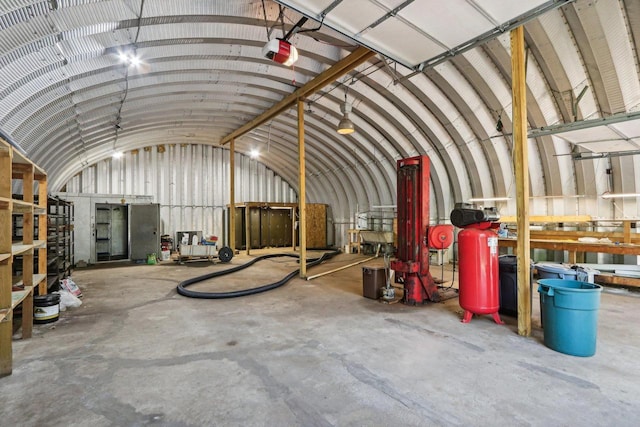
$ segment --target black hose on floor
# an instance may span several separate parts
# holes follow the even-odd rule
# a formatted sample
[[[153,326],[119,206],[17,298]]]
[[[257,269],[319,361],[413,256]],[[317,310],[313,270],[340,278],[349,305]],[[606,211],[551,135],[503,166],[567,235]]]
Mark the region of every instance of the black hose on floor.
[[[299,258],[299,255],[293,254],[267,254],[256,258],[244,264],[221,271],[210,273],[185,280],[179,283],[177,287],[177,292],[181,295],[192,298],[211,299],[220,299],[240,297],[260,293],[277,288],[285,284],[299,273],[300,268],[290,273],[282,279],[273,283],[249,289],[223,292],[206,292],[196,291],[185,289],[189,286],[210,279],[215,278],[234,273],[249,267],[259,261],[266,259],[280,257],[288,257]],[[337,250],[330,252],[326,252],[320,258],[307,259],[307,267],[311,267],[320,264],[341,252]]]

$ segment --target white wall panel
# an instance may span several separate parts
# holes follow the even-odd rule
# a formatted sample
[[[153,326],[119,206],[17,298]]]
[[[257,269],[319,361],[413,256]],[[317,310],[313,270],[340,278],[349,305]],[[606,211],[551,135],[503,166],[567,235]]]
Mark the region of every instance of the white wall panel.
[[[229,201],[229,151],[219,147],[185,144],[165,145],[166,152],[160,153],[156,147],[125,153],[121,159],[108,159],[86,168],[66,183],[66,191],[70,193],[96,193],[116,195],[147,195],[153,197],[153,201],[161,206],[162,233],[174,236],[176,231],[187,230],[198,230],[223,238],[223,213]],[[290,185],[258,161],[236,152],[235,199],[237,203],[254,201],[295,203],[298,197]]]

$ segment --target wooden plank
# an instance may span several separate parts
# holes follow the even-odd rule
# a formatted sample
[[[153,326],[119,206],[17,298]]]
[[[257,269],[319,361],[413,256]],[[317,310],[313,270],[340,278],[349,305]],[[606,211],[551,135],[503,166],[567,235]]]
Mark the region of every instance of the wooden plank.
[[[635,287],[640,287],[640,279],[636,278],[617,276],[610,274],[601,274],[593,276],[595,283],[607,285],[617,285]]]
[[[534,248],[551,250],[568,251],[617,254],[626,255],[640,255],[640,245],[630,245],[610,243],[587,243],[574,241],[558,240],[546,240],[530,239],[530,247]],[[515,248],[517,245],[517,239],[507,239],[501,238],[499,241],[499,247],[510,247]]]
[[[326,216],[327,206],[324,204],[306,204],[306,214],[307,230],[306,234],[307,248],[313,248],[318,249],[327,247],[327,241],[326,237],[327,233],[327,214]]]
[[[251,225],[251,210],[249,207],[245,207],[245,237],[246,255],[250,255],[251,241],[250,233]]]
[[[0,210],[12,210],[13,208],[13,202],[11,198],[5,197],[0,196]]]
[[[307,275],[306,269],[307,231],[307,227],[306,216],[307,212],[306,203],[306,172],[305,155],[304,112],[304,104],[302,100],[298,99],[297,107],[298,127],[299,176],[299,221],[300,227],[299,231],[300,239],[300,277],[304,279]]]
[[[12,255],[22,255],[27,253],[33,250],[33,245],[31,244],[23,244],[22,242],[18,242],[11,245],[11,251]]]
[[[631,233],[629,237],[629,242],[624,242],[625,237],[622,232],[606,232],[584,231],[545,230],[531,230],[530,235],[530,239],[565,240],[577,240],[582,237],[591,237],[599,239],[608,239],[614,243],[619,242],[640,244],[640,234],[635,233]]]
[[[22,200],[18,200],[14,199],[13,202],[13,209],[12,209],[14,213],[23,213],[21,214],[33,212],[33,204],[29,202]]]
[[[529,223],[582,223],[592,222],[592,217],[589,215],[534,215],[529,217]],[[505,223],[517,223],[517,216],[505,216],[500,218],[500,222]]]
[[[12,337],[13,331],[12,314],[9,312],[0,323],[0,377],[12,374]]]
[[[350,54],[319,74],[300,88],[297,89],[292,93],[286,96],[266,111],[257,117],[221,139],[220,144],[223,145],[230,141],[243,135],[255,128],[277,116],[286,110],[296,102],[301,102],[305,97],[310,95],[347,73],[377,54],[364,47],[358,47]]]
[[[12,306],[10,307],[14,308],[21,303],[32,293],[33,289],[33,287],[29,286],[25,286],[25,290],[15,291],[14,291],[10,294],[12,294]]]
[[[519,237],[516,250],[517,258],[518,333],[523,336],[531,336],[531,303],[529,262],[530,258],[529,233],[529,192],[527,120],[524,28],[520,26],[511,31],[512,92],[514,157],[516,192],[517,231]]]
[[[38,259],[37,272],[46,278],[47,274],[47,239],[48,235],[47,206],[48,202],[47,183],[43,178],[38,181],[38,196],[39,204],[34,212],[38,214],[38,231],[37,242],[43,242],[38,244]],[[33,284],[38,286],[38,294],[43,295],[47,293],[47,280],[38,281]],[[69,241],[64,244],[68,245]]]
[[[631,243],[631,221],[624,221],[623,224],[623,243],[627,244]]]
[[[0,263],[1,263],[11,258],[12,254],[8,253],[0,253]]]
[[[33,288],[31,287],[22,302],[22,339],[27,339],[32,337],[33,315]]]
[[[34,274],[33,277],[33,286],[36,287],[37,287],[44,282],[45,282],[46,285],[46,281],[47,275],[45,274]]]

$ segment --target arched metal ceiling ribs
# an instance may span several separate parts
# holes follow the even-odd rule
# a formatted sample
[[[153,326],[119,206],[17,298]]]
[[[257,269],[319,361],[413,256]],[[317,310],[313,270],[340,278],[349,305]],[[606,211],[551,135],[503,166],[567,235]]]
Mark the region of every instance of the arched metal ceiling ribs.
[[[530,174],[541,172],[541,176],[530,178],[530,189],[532,195],[562,194],[560,183],[560,172],[551,138],[542,137],[536,139],[534,144],[529,144],[530,149],[528,170]],[[536,94],[541,92],[546,86],[540,72],[537,73],[538,81],[533,78],[535,59],[528,64],[527,71],[527,100],[528,122],[531,127],[540,127],[548,124]],[[511,70],[509,48],[509,36],[503,36],[486,44],[484,50],[494,63],[505,81],[511,86]],[[509,99],[509,104],[502,106],[507,115],[503,120],[506,129],[512,129],[511,118],[511,104]],[[554,114],[554,104],[550,95],[546,94],[548,108],[547,113]],[[531,187],[542,181],[545,190]],[[556,122],[557,115],[551,122]]]
[[[112,103],[114,106],[114,112],[109,114],[114,117],[107,120],[112,123],[115,119],[115,105],[119,104],[119,102],[118,98],[113,98]],[[273,88],[269,89],[269,81],[265,77],[264,81],[265,93],[270,94],[274,90]],[[276,91],[274,99],[276,99],[279,95]],[[258,76],[258,77],[263,78],[262,76]],[[132,89],[133,92],[136,89]],[[128,101],[131,102],[131,100]],[[277,85],[276,88],[277,90]]]
[[[496,155],[492,145],[482,143],[488,139],[488,134],[480,128],[478,109],[484,109],[483,105],[476,99],[477,105],[470,105],[464,97],[471,98],[475,91],[451,61],[434,68],[427,74],[431,80],[445,96],[452,107],[455,108],[456,116],[443,118],[448,121],[443,123],[460,149],[468,169],[472,185],[470,196],[492,194],[503,181],[499,159]],[[446,111],[440,103],[440,110],[443,114],[454,113],[448,109]],[[491,163],[496,163],[496,167],[491,167]],[[468,167],[475,163],[475,167]]]
[[[510,89],[500,75],[495,66],[480,49],[470,51],[453,59],[452,62],[473,88],[474,95],[480,99],[480,105],[469,112],[467,116],[474,127],[479,143],[485,145],[491,145],[492,149],[487,150],[488,162],[492,167],[492,172],[497,171],[493,179],[494,183],[493,194],[487,194],[488,197],[501,196],[507,195],[512,186],[514,175],[510,139],[503,134],[507,130],[497,131],[498,118],[502,117],[504,103],[511,98]]]
[[[293,37],[302,57],[293,71],[265,60],[260,51],[266,37],[261,2],[246,0],[227,2],[175,2],[148,0],[139,22],[139,1],[104,1],[73,7],[65,0],[57,10],[49,11],[47,2],[13,0],[0,18],[0,123],[37,162],[48,169],[52,185],[62,185],[69,176],[110,154],[115,136],[115,120],[124,88],[124,68],[114,58],[118,50],[132,45],[140,22],[137,50],[148,59],[148,74],[129,73],[130,90],[121,113],[123,131],[118,134],[118,148],[125,150],[174,141],[180,143],[178,134],[195,135],[186,142],[210,145],[340,59],[350,47],[340,35],[324,30],[311,36],[308,32]],[[347,217],[358,206],[395,199],[395,159],[424,152],[432,158],[432,184],[437,216],[447,216],[452,200],[459,201],[474,195],[503,195],[511,185],[511,141],[492,132],[501,111],[506,134],[510,131],[510,68],[509,45],[506,35],[480,48],[476,48],[433,71],[432,80],[420,74],[394,87],[389,68],[373,61],[350,76],[358,82],[350,88],[357,133],[348,137],[336,137],[333,127],[340,115],[341,89],[311,99],[316,113],[306,116],[310,197],[331,197],[339,206],[333,208]],[[587,118],[640,108],[637,56],[640,7],[635,1],[576,1],[526,24],[526,39],[529,46],[528,119],[532,128],[573,120],[571,100],[588,84],[589,89],[580,103],[578,116]],[[584,150],[555,135],[530,140],[530,168],[532,195],[603,193],[609,184],[602,165],[611,165],[615,187],[636,188],[638,179],[622,180],[623,172],[638,177],[638,160],[572,161],[568,153]],[[290,111],[274,122],[279,131],[269,139],[273,151],[260,160],[283,178],[297,183],[295,118]],[[278,6],[267,1],[268,25],[277,24]],[[548,213],[560,213],[562,202],[546,202]],[[286,29],[300,17],[296,12],[287,11]],[[334,169],[333,163],[355,165],[344,171]],[[266,139],[264,127],[256,132],[257,143]],[[252,139],[236,141],[241,148]]]
[[[465,165],[462,150],[455,143],[445,127],[446,119],[439,106],[448,102],[445,97],[427,76],[421,75],[412,78],[409,86],[424,110],[422,110],[421,126],[419,132],[423,136],[425,143],[416,145],[431,157],[437,156],[444,168],[440,171],[436,168],[439,181],[435,188],[437,193],[438,187],[446,189],[445,182],[450,181],[448,185],[455,202],[471,196],[471,184],[469,170]],[[434,166],[438,164],[431,159]],[[443,206],[443,210],[450,206]]]
[[[308,174],[307,185],[313,185],[318,181],[324,181],[317,178],[312,179],[309,175],[310,171],[342,170],[348,178],[348,182],[339,184],[345,187],[349,187],[349,199],[352,204],[369,205],[361,198],[368,196],[369,200],[379,199],[377,192],[381,185],[375,181],[384,179],[384,177],[376,176],[367,168],[354,175],[351,173],[356,172],[355,165],[364,161],[363,152],[354,152],[339,142],[343,138],[337,138],[333,127],[328,127],[326,122],[315,121],[305,115],[305,145],[308,150],[313,150],[319,153],[318,157],[314,163],[309,163],[307,167]],[[297,118],[295,113],[284,113],[274,120],[274,125],[271,134],[272,140],[294,149],[294,153],[297,153]],[[245,136],[236,140],[236,147],[241,144]],[[291,186],[297,190],[297,181]],[[357,191],[358,187],[365,191]]]
[[[627,26],[630,34],[630,37],[634,46],[633,52],[636,64],[640,62],[640,2],[634,1],[622,3]]]
[[[628,34],[626,24],[622,17],[621,10],[618,4],[613,9],[610,2],[576,2],[565,10],[565,15],[582,56],[587,66],[587,71],[593,84],[602,116],[607,116],[618,112],[625,111],[625,95],[619,81],[628,71],[618,74],[615,61],[620,61],[619,57],[628,55],[616,55],[622,51],[630,50],[629,40],[623,41],[621,36]],[[625,82],[624,85],[631,84],[637,87],[637,73],[634,82]],[[635,69],[634,64],[624,64],[625,69],[631,65]],[[620,45],[611,44],[614,38]],[[602,22],[603,15],[610,22]],[[611,14],[617,14],[620,19],[615,19]],[[633,59],[633,54],[623,60]],[[635,90],[636,96],[639,91]],[[612,52],[614,48],[617,52]]]
[[[369,124],[378,123],[388,123],[384,128],[390,142],[402,145],[397,148],[400,158],[420,154],[428,154],[431,158],[431,178],[435,184],[434,198],[441,214],[451,205],[445,203],[445,194],[451,193],[451,187],[448,179],[447,168],[442,166],[442,160],[446,161],[450,155],[437,137],[429,137],[428,132],[432,131],[432,126],[416,115],[413,111],[423,109],[419,101],[413,96],[417,93],[407,93],[403,87],[393,86],[393,82],[387,75],[385,80],[377,80],[367,77],[361,79],[367,84],[358,91],[361,101],[357,106],[356,119],[365,119]],[[427,115],[431,122],[435,122],[433,116]],[[394,88],[393,92],[388,88]],[[400,93],[406,95],[401,97]]]
[[[339,95],[334,96],[326,92],[327,101],[333,101],[333,104],[312,102],[311,107],[313,113],[305,115],[305,120],[316,122],[317,121],[325,125],[327,130],[321,140],[326,141],[332,140],[336,144],[348,146],[359,147],[363,150],[363,165],[377,164],[377,170],[371,173],[379,180],[379,194],[380,200],[371,202],[370,204],[393,204],[393,196],[385,199],[384,194],[395,194],[395,174],[396,168],[395,161],[398,156],[395,150],[390,151],[386,144],[380,143],[384,136],[379,132],[380,126],[373,127],[370,122],[365,120],[360,113],[352,115],[357,125],[357,139],[354,135],[348,136],[335,135],[335,126],[341,118],[340,114],[336,115],[339,110],[339,105],[342,101]],[[321,175],[328,171],[308,171],[311,175]],[[358,103],[356,109],[360,109],[362,104]]]

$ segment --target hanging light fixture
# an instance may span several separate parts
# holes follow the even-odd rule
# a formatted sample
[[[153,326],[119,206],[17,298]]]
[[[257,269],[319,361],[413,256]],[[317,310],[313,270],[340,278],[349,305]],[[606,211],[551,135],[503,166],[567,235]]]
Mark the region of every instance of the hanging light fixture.
[[[347,102],[347,91],[345,91],[345,99],[344,103],[341,107],[341,112],[344,114],[338,125],[337,130],[338,134],[352,134],[355,130],[353,122],[349,119],[349,114],[352,110],[351,104]]]

